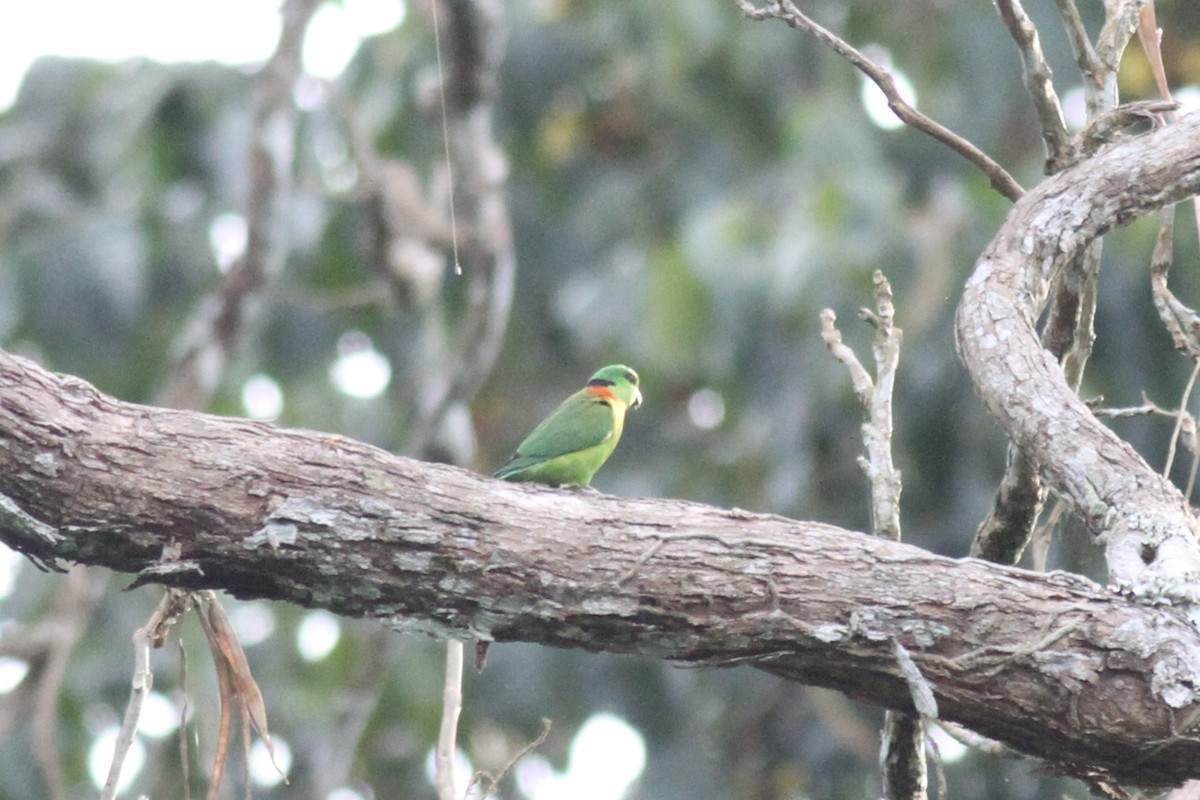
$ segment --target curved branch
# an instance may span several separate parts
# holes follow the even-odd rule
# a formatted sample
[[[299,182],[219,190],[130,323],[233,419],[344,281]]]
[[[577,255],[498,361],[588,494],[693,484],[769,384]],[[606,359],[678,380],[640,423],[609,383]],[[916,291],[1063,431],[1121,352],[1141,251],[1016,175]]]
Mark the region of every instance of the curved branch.
[[[1056,358],[1039,344],[1034,327],[1053,277],[1093,241],[1114,227],[1200,190],[1200,115],[1192,115],[1175,124],[1118,145],[1043,182],[1016,204],[1003,227],[977,262],[958,309],[956,321],[959,351],[987,408],[997,417],[1007,434],[1106,545],[1110,580],[1131,592],[1193,605],[1200,599],[1200,549],[1195,541],[1200,528],[1179,491],[1155,472],[1130,446],[1099,422],[1069,385]]]
[[[931,689],[940,717],[962,724],[1067,771],[1148,785],[1172,784],[1200,774],[1200,737],[1188,736],[1200,684],[1200,634],[1174,609],[1139,605],[1073,575],[1039,574],[967,559],[949,560],[914,547],[829,526],[669,500],[629,499],[497,482],[456,468],[395,457],[368,445],[320,433],[277,429],[268,424],[122,403],[73,378],[55,375],[0,351],[0,540],[42,560],[68,559],[140,574],[139,580],[190,588],[223,588],[239,596],[275,599],[379,620],[396,629],[647,655],[693,665],[746,664],[891,708],[913,711],[909,679],[917,671]],[[912,657],[907,669],[896,661],[897,644]],[[159,559],[169,544],[178,560]]]

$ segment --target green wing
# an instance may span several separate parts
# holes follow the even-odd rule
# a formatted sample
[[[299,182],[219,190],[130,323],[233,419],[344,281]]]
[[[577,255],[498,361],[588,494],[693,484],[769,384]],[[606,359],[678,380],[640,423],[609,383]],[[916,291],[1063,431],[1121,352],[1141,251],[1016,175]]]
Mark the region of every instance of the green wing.
[[[539,424],[520,445],[512,458],[502,467],[494,473],[495,477],[510,478],[529,468],[558,457],[590,449],[603,443],[614,435],[614,411],[607,402],[585,389],[570,396],[548,417]]]

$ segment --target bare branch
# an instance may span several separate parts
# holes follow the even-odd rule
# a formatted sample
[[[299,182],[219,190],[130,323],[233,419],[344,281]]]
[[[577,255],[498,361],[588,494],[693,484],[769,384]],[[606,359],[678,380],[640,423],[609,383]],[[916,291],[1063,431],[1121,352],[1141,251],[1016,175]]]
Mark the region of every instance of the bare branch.
[[[1054,173],[1082,158],[1093,155],[1133,120],[1161,111],[1161,103],[1136,103],[1114,109],[1116,88],[1107,81],[1107,66],[1096,57],[1072,0],[1058,0],[1086,85],[1089,126],[1068,141],[1060,140],[1061,113],[1034,29],[1017,0],[997,6],[1022,50],[1026,77],[1041,119],[1048,150],[1047,172]],[[1044,347],[1060,362],[1069,385],[1078,390],[1095,341],[1094,322],[1102,242],[1098,239],[1067,262],[1056,282],[1052,304],[1041,338]],[[1030,540],[1047,495],[1033,463],[1011,443],[1008,448],[1006,469],[992,509],[977,530],[971,554],[1005,563],[1015,563]]]
[[[891,403],[903,332],[894,325],[894,309],[890,284],[878,269],[873,276],[876,298],[876,312],[861,308],[859,316],[875,328],[872,346],[877,378],[873,380],[850,348],[843,343],[840,331],[836,327],[836,316],[831,309],[824,309],[820,314],[822,339],[835,357],[847,367],[856,394],[869,419],[862,429],[866,457],[859,462],[871,483],[873,533],[895,540],[900,540],[899,500],[901,489],[901,476],[894,466],[891,451],[891,439],[893,430]]]
[[[1182,433],[1184,444],[1192,451],[1193,460],[1184,497],[1191,497],[1200,458],[1195,443],[1196,434],[1195,421],[1187,411],[1190,396],[1200,372],[1200,315],[1178,300],[1168,285],[1168,275],[1173,259],[1174,208],[1164,208],[1160,213],[1161,218],[1160,227],[1151,261],[1151,285],[1154,304],[1161,319],[1171,336],[1176,350],[1187,355],[1196,362],[1181,397],[1178,410],[1173,415],[1176,420],[1163,472],[1164,478],[1169,476],[1178,444]]]
[[[1174,413],[1175,423],[1172,433],[1169,447],[1162,474],[1164,479],[1168,479],[1174,460],[1177,445],[1184,430],[1186,423],[1194,423],[1194,419],[1189,415],[1186,409],[1193,389],[1200,374],[1200,358],[1195,364],[1182,393],[1178,410]]]
[[[970,555],[999,563],[1016,564],[1032,538],[1047,495],[1035,465],[1011,442],[1006,451],[1006,468],[991,509],[976,531],[970,551]],[[1042,347],[1063,364],[1063,372],[1070,386],[1077,391],[1094,342],[1094,320],[1099,249],[1095,243],[1066,265],[1057,280],[1049,313],[1041,337]]]
[[[883,763],[883,776],[884,796],[890,800],[923,800],[927,797],[928,783],[928,772],[925,757],[926,735],[926,721],[921,715],[889,711],[885,716],[881,745],[881,759]]]
[[[1046,499],[1046,492],[1037,473],[1036,467],[1016,446],[1009,445],[1006,454],[1006,469],[991,510],[976,530],[970,550],[971,556],[1002,564],[1017,564],[1031,538]]]
[[[876,270],[872,278],[875,286],[877,314],[873,315],[864,309],[860,314],[872,322],[875,328],[872,346],[876,370],[876,380],[873,394],[867,407],[869,421],[863,432],[869,467],[868,474],[872,482],[872,533],[897,540],[901,537],[900,509],[901,475],[894,465],[891,449],[893,428],[892,401],[896,373],[898,369],[902,331],[894,323],[894,308],[890,284],[881,271]]]
[[[498,482],[452,467],[418,462],[328,434],[278,429],[268,424],[120,403],[73,379],[55,376],[16,356],[0,356],[0,540],[44,560],[66,559],[98,564],[183,588],[223,588],[239,596],[270,598],[379,620],[399,630],[650,655],[692,665],[750,664],[796,681],[833,688],[864,701],[912,713],[912,694],[892,651],[893,640],[905,646],[932,689],[941,718],[962,724],[1074,774],[1081,769],[1140,784],[1169,785],[1200,774],[1200,737],[1190,736],[1178,717],[1200,705],[1200,634],[1176,608],[1138,604],[1073,575],[1032,573],[969,559],[945,559],[914,547],[829,526],[672,500],[626,499]],[[153,571],[167,542],[180,544],[180,558],[170,571]]]
[[[1025,12],[1019,0],[996,0],[996,6],[1021,55],[1024,79],[1040,123],[1043,142],[1047,151],[1046,173],[1052,174],[1074,162],[1075,156],[1071,149],[1059,99],[1052,83],[1052,71],[1042,51],[1036,27]]]
[[[460,800],[457,787],[455,768],[457,745],[457,725],[462,707],[462,687],[464,656],[462,640],[450,639],[446,643],[446,663],[443,690],[442,714],[435,757],[436,786],[439,800]]]
[[[1022,755],[998,742],[987,738],[953,723],[949,723],[940,719],[936,724],[953,739],[966,746],[994,756],[1008,758],[1017,758]]]
[[[902,487],[900,473],[894,466],[891,450],[892,431],[892,397],[903,332],[893,324],[895,312],[890,284],[881,271],[876,270],[874,276],[876,312],[861,308],[859,316],[875,328],[872,346],[876,370],[876,381],[872,380],[851,349],[843,343],[840,332],[836,329],[834,312],[828,308],[821,312],[822,337],[834,356],[848,368],[857,395],[867,414],[862,433],[866,455],[859,458],[859,464],[869,479],[871,488],[872,534],[897,541],[901,538],[899,502]],[[915,714],[891,711],[885,716],[880,755],[885,795],[889,800],[924,800],[927,791],[928,773],[925,757],[925,715],[936,716],[936,704],[929,691],[929,702],[923,702],[924,695],[915,688],[919,680],[919,672],[903,645],[894,640],[893,647],[898,664],[913,690]]]
[[[497,793],[499,784],[519,760],[542,744],[550,733],[551,727],[551,721],[547,718],[541,718],[541,731],[535,738],[524,745],[513,755],[500,771],[493,775],[487,772],[479,771],[472,776],[471,785],[477,785],[481,787],[480,797],[487,798]],[[472,787],[468,786],[468,793]]]
[[[101,800],[112,800],[116,795],[120,776],[125,759],[134,740],[143,704],[153,685],[153,673],[150,668],[150,648],[161,646],[169,628],[190,605],[190,594],[177,590],[168,590],[145,625],[137,630],[133,636],[135,659],[131,693],[124,718],[114,747],[114,753],[108,774],[100,795]]]
[[[1138,35],[1149,62],[1161,97],[1169,103],[1174,104],[1167,79],[1161,51],[1161,29],[1158,28],[1155,8],[1153,0],[1149,0],[1141,7],[1137,31]],[[1197,236],[1200,236],[1200,198],[1193,197],[1191,205],[1196,226]],[[1162,112],[1167,121],[1175,121],[1177,112],[1173,109]],[[1171,243],[1168,239],[1165,246],[1170,247]]]
[[[1112,227],[1195,193],[1200,186],[1200,115],[1191,115],[1168,127],[1113,147],[1046,181],[1020,201],[980,260],[966,287],[957,316],[958,347],[984,401],[1017,446],[1027,453],[1037,453],[1040,471],[1081,517],[1090,530],[1106,543],[1110,577],[1117,585],[1137,593],[1172,598],[1189,607],[1200,599],[1200,551],[1196,544],[1197,523],[1179,492],[1155,473],[1132,449],[1095,418],[1071,388],[1053,356],[1042,349],[1032,329],[1054,277],[1078,252]]]
[[[1126,46],[1135,33],[1139,25],[1142,10],[1149,0],[1104,0],[1105,12],[1105,22],[1097,38],[1096,50],[1097,56],[1109,74],[1109,79],[1114,80]],[[1112,102],[1109,107],[1115,106],[1115,85],[1113,91]]]
[[[851,348],[844,344],[841,333],[836,326],[836,313],[831,309],[824,309],[820,315],[822,339],[835,358],[845,366],[850,374],[852,386],[859,401],[865,405],[869,402],[874,386],[874,382]]]
[[[1076,61],[1079,71],[1085,82],[1095,87],[1100,85],[1096,80],[1102,76],[1102,68],[1079,13],[1075,0],[1056,0]]]
[[[900,94],[890,74],[851,45],[804,14],[789,0],[769,3],[763,8],[757,8],[751,0],[734,0],[745,15],[752,20],[778,19],[793,28],[805,31],[847,60],[877,85],[884,94],[892,111],[905,123],[937,140],[965,158],[987,175],[993,188],[1008,199],[1016,201],[1024,191],[1012,176],[1000,165],[972,144],[914,108]]]

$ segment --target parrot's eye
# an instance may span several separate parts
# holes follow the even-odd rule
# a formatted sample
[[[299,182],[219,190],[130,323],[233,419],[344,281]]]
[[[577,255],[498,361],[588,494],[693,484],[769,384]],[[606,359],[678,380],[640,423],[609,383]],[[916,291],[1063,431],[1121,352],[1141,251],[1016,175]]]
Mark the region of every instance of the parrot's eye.
[[[639,381],[638,375],[632,371],[627,371],[624,376],[627,381],[634,385],[638,385]]]

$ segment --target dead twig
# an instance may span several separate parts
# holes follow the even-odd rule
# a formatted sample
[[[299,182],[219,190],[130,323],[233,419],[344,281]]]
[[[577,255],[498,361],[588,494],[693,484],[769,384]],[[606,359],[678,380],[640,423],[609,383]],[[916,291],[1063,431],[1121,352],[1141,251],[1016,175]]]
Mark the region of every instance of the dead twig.
[[[542,726],[540,733],[513,755],[501,770],[495,775],[480,770],[474,774],[467,788],[468,793],[472,786],[480,785],[479,797],[484,798],[494,795],[498,790],[499,784],[520,759],[539,746],[545,741],[551,729],[551,721],[547,718],[542,718],[541,722]]]
[[[439,800],[459,800],[455,773],[457,726],[462,707],[462,687],[464,654],[463,641],[451,639],[446,642],[446,665],[443,689],[442,716],[435,756],[435,782]]]
[[[115,797],[122,768],[134,739],[142,706],[153,685],[153,673],[150,668],[150,650],[161,646],[171,627],[191,605],[191,593],[177,589],[168,589],[144,626],[135,631],[133,638],[135,661],[130,699],[116,740],[108,774],[100,795],[101,800],[111,800]]]
[[[1102,73],[1102,68],[1095,50],[1090,40],[1078,9],[1074,0],[1056,0],[1076,61],[1080,73],[1088,83],[1093,83]]]
[[[830,351],[848,370],[855,392],[867,415],[862,434],[866,454],[857,460],[871,483],[872,531],[875,535],[899,541],[901,534],[899,503],[902,486],[900,473],[894,466],[891,449],[893,427],[892,398],[903,332],[894,324],[895,309],[890,285],[881,271],[876,270],[873,277],[876,310],[861,309],[858,315],[875,329],[872,346],[876,374],[874,380],[841,338],[832,309],[821,311],[821,336]],[[937,709],[932,690],[907,651],[898,641],[893,640],[893,652],[913,698],[916,714],[890,711],[885,715],[880,757],[885,795],[891,800],[915,800],[927,796],[928,770],[925,755],[925,717],[937,717]]]
[[[1017,201],[1025,192],[1014,178],[999,164],[974,145],[916,109],[901,96],[891,76],[887,71],[844,40],[806,16],[789,0],[771,3],[760,9],[750,0],[734,0],[744,15],[753,20],[778,19],[793,28],[805,31],[847,60],[877,85],[884,94],[892,111],[905,123],[937,140],[965,158],[987,175],[993,188],[1008,199]]]
[[[996,0],[996,7],[1017,46],[1022,60],[1024,80],[1040,124],[1043,142],[1047,152],[1046,173],[1054,174],[1077,160],[1068,135],[1059,99],[1053,85],[1051,69],[1042,51],[1037,30],[1018,0]]]
[[[831,352],[848,370],[856,394],[869,418],[861,430],[867,456],[859,458],[859,464],[871,483],[873,531],[878,536],[900,540],[899,500],[901,491],[901,475],[894,465],[891,453],[892,421],[891,401],[903,332],[894,325],[894,309],[890,284],[878,269],[874,275],[876,310],[860,309],[859,316],[875,328],[872,346],[877,378],[872,379],[850,348],[843,343],[840,332],[836,327],[836,316],[831,309],[824,309],[820,314],[822,339]]]

